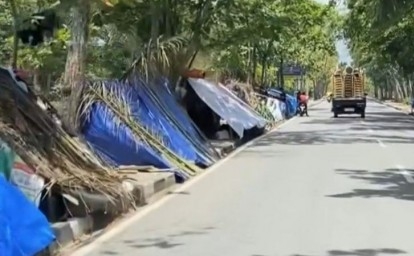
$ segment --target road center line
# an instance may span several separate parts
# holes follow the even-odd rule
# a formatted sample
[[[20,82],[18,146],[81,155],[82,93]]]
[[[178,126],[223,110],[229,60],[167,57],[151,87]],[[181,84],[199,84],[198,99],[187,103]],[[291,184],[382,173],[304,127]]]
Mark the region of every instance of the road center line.
[[[414,183],[414,178],[410,173],[404,166],[398,165],[397,164],[397,169],[399,169],[399,173],[406,179],[408,183]]]
[[[381,140],[377,139],[377,141],[380,147],[385,148],[387,147]]]

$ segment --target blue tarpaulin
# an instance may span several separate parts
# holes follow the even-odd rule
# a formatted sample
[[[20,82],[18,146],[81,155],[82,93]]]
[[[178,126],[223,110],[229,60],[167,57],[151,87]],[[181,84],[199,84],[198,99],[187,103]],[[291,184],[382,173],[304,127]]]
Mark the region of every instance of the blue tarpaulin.
[[[173,93],[169,87],[168,80],[162,79],[157,83],[150,87],[155,90],[156,95],[158,95],[161,101],[160,103],[162,104],[172,112],[180,127],[184,131],[197,140],[197,142],[204,144],[207,140],[201,133],[198,128],[189,117],[184,108],[180,106],[175,97]]]
[[[179,133],[181,133],[189,143],[193,146],[197,156],[196,163],[200,163],[206,166],[211,166],[217,159],[217,154],[213,149],[211,145],[206,138],[188,115],[186,111],[177,101],[174,95],[170,90],[168,80],[164,79],[160,79],[149,86],[143,86],[143,88],[148,90],[148,95],[152,96],[152,100],[161,111],[161,112]]]
[[[286,118],[290,118],[296,115],[297,105],[297,99],[295,96],[288,94],[284,94],[283,100],[285,101],[286,108],[284,111]],[[272,97],[279,98],[277,99],[282,98],[282,96],[283,92],[281,90],[277,90],[277,89],[272,88],[267,91],[267,94]]]
[[[0,256],[29,256],[34,255],[48,246],[55,238],[52,230],[46,218],[33,203],[29,201],[23,193],[16,187],[7,182],[4,177],[0,175]]]
[[[121,101],[129,106],[132,114],[132,119],[139,123],[160,140],[172,151],[183,159],[189,162],[198,163],[206,165],[212,164],[212,158],[208,155],[206,146],[203,148],[200,136],[196,137],[199,141],[191,140],[197,132],[192,125],[191,121],[184,121],[187,117],[184,113],[180,113],[181,109],[178,103],[173,103],[175,100],[172,94],[170,94],[164,84],[157,84],[150,88],[147,84],[140,80],[136,80],[124,83],[116,82],[110,82],[104,83],[108,90]],[[87,140],[100,155],[109,160],[115,165],[152,165],[162,169],[174,167],[155,150],[151,145],[141,142],[135,137],[129,127],[115,116],[110,108],[102,103],[95,103],[85,120],[82,132]],[[183,127],[178,127],[178,122],[182,125],[186,125],[186,132],[190,135],[186,136],[182,131]],[[179,171],[178,175],[185,179],[184,173]]]
[[[289,118],[290,118],[296,115],[297,109],[297,103],[298,105],[297,99],[296,97],[292,95],[286,94],[286,117]]]
[[[129,128],[124,123],[117,121],[117,118],[111,110],[107,106],[102,103],[94,103],[89,116],[86,120],[83,127],[82,132],[87,141],[92,145],[95,151],[105,159],[115,165],[153,165],[162,168],[171,168],[170,164],[156,153],[151,147],[137,140]]]
[[[158,121],[158,128],[163,128],[157,131],[157,134],[162,134],[167,138],[164,138],[164,143],[173,151],[184,159],[190,162],[203,164],[204,165],[211,165],[212,163],[204,152],[202,152],[195,147],[194,143],[197,142],[197,137],[189,136],[191,137],[186,136],[180,129],[178,125],[179,120],[176,119],[176,113],[172,112],[174,109],[167,109],[168,107],[172,107],[171,100],[169,104],[165,104],[168,98],[175,100],[172,95],[162,95],[162,84],[154,83],[148,85],[140,80],[136,79],[130,82],[129,87],[134,88],[134,92],[139,96],[144,106],[140,105],[139,107],[146,107],[146,113],[153,113],[154,117],[151,121],[152,124]],[[135,121],[140,121],[142,124],[142,115]],[[174,111],[179,111],[179,105]],[[146,125],[149,123],[143,123]]]

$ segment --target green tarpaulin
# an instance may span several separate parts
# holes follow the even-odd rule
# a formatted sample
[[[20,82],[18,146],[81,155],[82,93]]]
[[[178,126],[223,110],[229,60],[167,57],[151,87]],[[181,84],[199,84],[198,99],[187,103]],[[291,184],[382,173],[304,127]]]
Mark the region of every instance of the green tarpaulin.
[[[14,162],[14,153],[7,144],[0,140],[0,175],[1,175],[5,176],[7,180],[10,178],[10,175],[13,168]]]

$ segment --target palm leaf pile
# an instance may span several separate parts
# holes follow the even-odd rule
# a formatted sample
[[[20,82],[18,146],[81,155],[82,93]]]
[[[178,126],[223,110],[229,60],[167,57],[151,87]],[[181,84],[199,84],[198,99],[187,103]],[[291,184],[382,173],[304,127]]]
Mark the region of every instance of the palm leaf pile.
[[[112,200],[130,198],[129,194],[122,189],[122,177],[102,164],[88,149],[84,144],[73,138],[56,122],[51,115],[41,108],[33,94],[23,91],[6,70],[0,68],[0,138],[4,141],[21,157],[23,161],[34,169],[38,175],[46,179],[49,189],[53,185],[57,184],[62,191],[82,190],[105,195]]]
[[[260,99],[260,97],[254,92],[253,88],[250,84],[244,83],[239,82],[234,80],[230,80],[225,86],[229,89],[237,96],[249,105],[253,109],[265,119],[267,120],[270,127],[274,126],[275,120],[271,112],[266,106],[266,102]]]
[[[186,161],[176,154],[168,147],[163,139],[163,134],[159,134],[153,127],[149,127],[140,122],[134,114],[128,102],[131,102],[130,95],[121,92],[123,86],[133,86],[132,83],[115,81],[96,81],[94,82],[90,82],[84,86],[81,100],[77,114],[79,120],[83,120],[91,116],[91,112],[94,104],[101,103],[108,107],[112,114],[116,117],[113,121],[118,126],[125,125],[131,132],[136,140],[152,148],[152,149],[177,168],[177,172],[185,178],[192,177],[203,170],[194,164]]]

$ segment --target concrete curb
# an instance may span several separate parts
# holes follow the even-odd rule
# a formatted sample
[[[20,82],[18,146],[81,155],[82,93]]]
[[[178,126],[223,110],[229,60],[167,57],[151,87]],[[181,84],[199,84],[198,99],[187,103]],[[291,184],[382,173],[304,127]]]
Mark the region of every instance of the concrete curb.
[[[115,220],[118,216],[110,216],[107,214],[102,213],[100,214],[94,214],[81,218],[70,218],[68,221],[55,223],[52,225],[56,238],[56,240],[46,249],[42,252],[37,255],[39,256],[58,255],[60,250],[65,247],[72,244],[77,241],[83,236],[103,228]],[[141,193],[140,199],[138,200],[137,205],[140,206],[147,204],[152,197],[176,185],[174,173],[168,172],[159,172],[157,173],[145,173],[140,175],[145,175],[154,176],[140,181],[139,179],[133,184]]]

